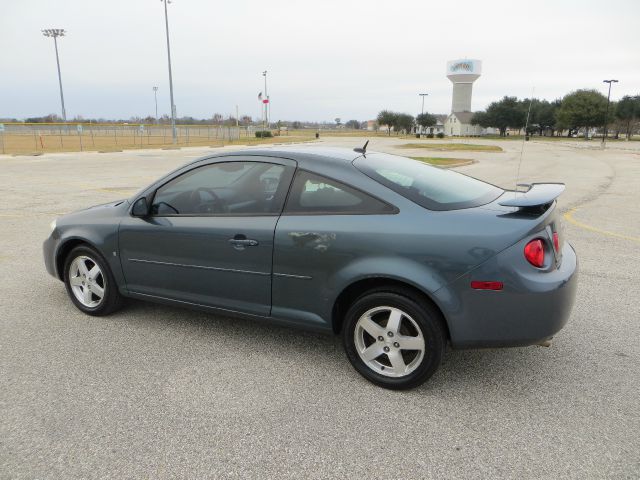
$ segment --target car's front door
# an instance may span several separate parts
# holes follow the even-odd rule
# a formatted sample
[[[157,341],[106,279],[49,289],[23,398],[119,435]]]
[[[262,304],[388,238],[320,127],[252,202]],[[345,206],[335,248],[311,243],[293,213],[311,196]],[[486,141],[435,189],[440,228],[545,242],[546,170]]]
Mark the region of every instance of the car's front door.
[[[271,279],[274,230],[296,165],[291,161],[261,157],[225,157],[215,162],[199,166],[177,176],[158,188],[153,196],[150,215],[146,217],[128,217],[120,224],[119,243],[121,260],[129,293],[260,315],[269,315],[271,306]]]

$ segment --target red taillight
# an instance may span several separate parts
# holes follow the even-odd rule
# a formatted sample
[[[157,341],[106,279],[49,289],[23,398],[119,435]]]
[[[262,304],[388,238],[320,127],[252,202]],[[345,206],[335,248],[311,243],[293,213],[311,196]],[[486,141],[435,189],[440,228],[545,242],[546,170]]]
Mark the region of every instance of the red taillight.
[[[534,239],[527,244],[524,249],[524,255],[528,262],[534,266],[539,268],[544,265],[544,245],[542,239]]]
[[[474,289],[487,290],[503,290],[503,283],[498,281],[472,281],[470,286]]]
[[[560,248],[559,241],[559,236],[558,232],[553,232],[553,240],[554,248],[556,252],[559,252]]]

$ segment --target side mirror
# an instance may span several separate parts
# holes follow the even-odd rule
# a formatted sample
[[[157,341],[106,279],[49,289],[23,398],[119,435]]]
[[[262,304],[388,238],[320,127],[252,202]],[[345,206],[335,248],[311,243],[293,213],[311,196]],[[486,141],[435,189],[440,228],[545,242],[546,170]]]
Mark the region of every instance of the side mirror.
[[[131,212],[133,216],[138,217],[145,217],[149,215],[149,206],[146,197],[141,197],[134,202],[133,207]]]

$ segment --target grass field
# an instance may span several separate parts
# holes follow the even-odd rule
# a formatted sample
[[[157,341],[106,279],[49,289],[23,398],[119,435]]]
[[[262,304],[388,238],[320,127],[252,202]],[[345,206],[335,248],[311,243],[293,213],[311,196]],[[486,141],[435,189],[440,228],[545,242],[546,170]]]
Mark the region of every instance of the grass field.
[[[450,168],[460,166],[472,164],[474,162],[472,159],[456,158],[432,157],[410,157],[410,158],[432,165],[446,168]]]
[[[320,135],[335,137],[374,137],[397,138],[401,138],[406,139],[415,138],[415,134],[396,134],[392,133],[390,137],[386,132],[382,131],[360,130],[334,129],[329,130],[320,130]],[[315,129],[311,131],[315,134]]]
[[[401,148],[412,149],[424,149],[442,151],[466,151],[489,152],[500,152],[504,151],[501,147],[494,145],[464,144],[466,143],[409,143],[400,146]]]
[[[136,125],[85,125],[82,133],[77,133],[75,124],[48,124],[13,124],[19,130],[0,132],[0,154],[22,154],[29,155],[54,152],[95,151],[114,151],[126,149],[170,148],[174,147],[193,146],[255,145],[260,144],[296,143],[315,139],[316,130],[311,128],[283,131],[282,135],[264,139],[258,138],[242,129],[240,139],[229,140],[227,135],[223,138],[226,127],[208,126],[180,126],[177,146],[172,144],[170,126],[147,125],[142,133]],[[320,138],[329,137],[390,138],[411,142],[399,146],[408,149],[422,149],[446,152],[454,151],[501,152],[502,148],[496,145],[462,143],[470,139],[459,137],[444,140],[423,138],[419,140],[413,135],[399,135],[393,134],[389,137],[386,132],[379,132],[364,130],[332,130],[319,130]],[[481,137],[496,143],[503,141],[523,140],[521,136],[499,137]],[[536,141],[546,141],[581,140],[563,137],[531,137]],[[626,141],[609,139],[610,143]],[[600,141],[595,139],[588,143],[596,143]]]
[[[533,141],[547,141],[551,142],[572,140],[585,141],[584,137],[582,135],[578,137],[568,137],[565,135],[548,137],[550,136],[542,136],[534,135],[529,138]],[[486,135],[479,138],[490,140],[507,141],[514,140],[522,141],[524,136],[525,135],[511,135],[504,137],[497,135]],[[636,141],[640,141],[640,135],[634,135],[628,141],[624,135],[620,135],[617,139],[613,137],[613,133],[610,131],[609,137],[607,138],[607,142],[618,143],[616,142]],[[602,141],[602,135],[597,135],[586,141],[593,142],[595,141],[600,142]]]
[[[127,149],[170,148],[174,147],[201,146],[248,145],[287,143],[307,141],[315,139],[315,131],[297,131],[288,135],[278,136],[264,139],[248,136],[233,140],[196,135],[179,137],[177,145],[172,144],[171,135],[138,135],[129,133],[107,134],[93,134],[83,133],[82,136],[75,134],[66,135],[43,133],[29,134],[17,133],[4,134],[0,136],[0,153],[34,155],[32,154],[56,152],[93,151],[115,151]]]

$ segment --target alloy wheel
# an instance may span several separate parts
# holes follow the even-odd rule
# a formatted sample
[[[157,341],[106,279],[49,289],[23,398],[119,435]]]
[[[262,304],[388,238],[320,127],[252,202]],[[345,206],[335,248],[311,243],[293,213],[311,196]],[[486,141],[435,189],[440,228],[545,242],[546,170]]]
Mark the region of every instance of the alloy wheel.
[[[83,255],[75,258],[70,264],[68,274],[70,288],[76,299],[84,306],[90,308],[98,307],[104,299],[106,283],[103,273],[96,261],[89,257]]]
[[[390,377],[403,377],[412,373],[421,363],[425,353],[425,342],[423,334],[415,320],[405,312],[398,308],[387,306],[381,306],[369,310],[360,316],[355,327],[354,341],[357,353],[365,364],[374,371],[382,375]]]

